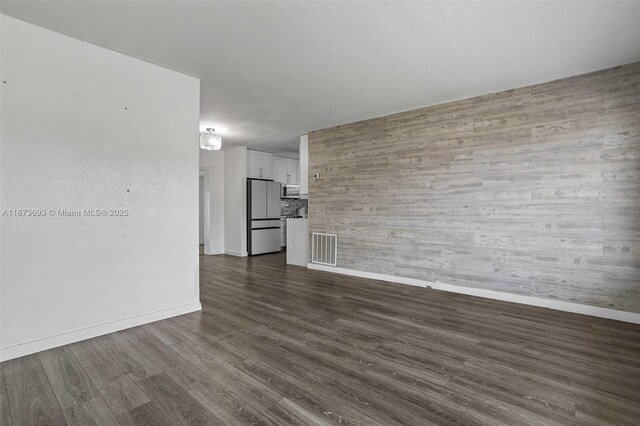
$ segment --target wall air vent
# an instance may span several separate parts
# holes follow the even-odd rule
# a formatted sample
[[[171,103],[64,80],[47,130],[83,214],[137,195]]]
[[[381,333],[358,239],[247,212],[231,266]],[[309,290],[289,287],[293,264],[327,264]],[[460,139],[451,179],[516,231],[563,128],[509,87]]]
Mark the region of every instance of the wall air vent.
[[[311,263],[332,266],[336,267],[337,259],[337,235],[333,234],[317,233],[313,232],[312,235],[312,250]]]

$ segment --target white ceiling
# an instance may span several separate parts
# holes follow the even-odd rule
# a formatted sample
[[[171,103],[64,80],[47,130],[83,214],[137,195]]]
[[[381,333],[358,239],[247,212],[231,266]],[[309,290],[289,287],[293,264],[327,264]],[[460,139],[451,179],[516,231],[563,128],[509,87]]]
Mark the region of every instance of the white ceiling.
[[[640,60],[640,2],[426,2],[335,1],[331,2],[209,2],[87,1],[66,2],[0,1],[1,13],[95,44],[201,78],[201,126],[223,128],[223,146],[243,145],[270,151],[297,151],[298,136],[307,131],[583,73]]]

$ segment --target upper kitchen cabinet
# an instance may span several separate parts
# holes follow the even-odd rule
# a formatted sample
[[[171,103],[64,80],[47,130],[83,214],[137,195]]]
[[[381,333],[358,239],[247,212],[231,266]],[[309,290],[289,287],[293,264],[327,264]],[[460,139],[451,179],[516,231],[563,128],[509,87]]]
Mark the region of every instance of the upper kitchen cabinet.
[[[289,181],[288,183],[298,185],[299,183],[299,161],[297,160],[289,160],[287,164],[287,174]]]
[[[280,157],[274,157],[275,176],[275,180],[283,184],[299,184],[299,179],[298,160]]]
[[[275,181],[279,182],[286,185],[286,180],[287,168],[286,159],[278,157],[274,157],[275,179]]]
[[[275,179],[273,168],[273,154],[256,151],[247,150],[247,178],[270,179]]]

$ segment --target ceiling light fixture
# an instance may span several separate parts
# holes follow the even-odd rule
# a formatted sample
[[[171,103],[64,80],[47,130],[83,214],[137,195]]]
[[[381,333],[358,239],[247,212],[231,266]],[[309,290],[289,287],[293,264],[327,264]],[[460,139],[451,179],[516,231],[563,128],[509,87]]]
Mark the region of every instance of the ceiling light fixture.
[[[200,134],[200,148],[207,150],[221,150],[221,144],[222,140],[221,136],[214,134],[215,128],[207,128],[205,133]]]

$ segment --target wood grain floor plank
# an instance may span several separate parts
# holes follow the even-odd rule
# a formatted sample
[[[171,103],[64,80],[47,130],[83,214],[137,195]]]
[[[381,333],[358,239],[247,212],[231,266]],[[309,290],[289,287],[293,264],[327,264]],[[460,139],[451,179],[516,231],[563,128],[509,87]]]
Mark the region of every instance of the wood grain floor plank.
[[[170,345],[184,340],[188,338],[176,329],[171,327],[171,321],[165,320],[145,325],[144,329],[150,333],[156,338],[166,345]]]
[[[49,425],[66,424],[63,414],[37,354],[34,354],[2,363],[4,370],[7,393],[13,424],[20,425]]]
[[[0,365],[0,425],[4,425],[11,426],[13,422],[10,410],[6,387],[5,382],[4,369],[2,365]]]
[[[245,361],[244,369],[265,384],[269,384],[276,389],[290,400],[303,407],[308,411],[318,417],[334,424],[359,425],[389,425],[395,422],[392,418],[381,412],[376,412],[369,407],[365,409],[361,406],[336,397],[333,393],[329,392],[324,381],[314,376],[313,371],[303,371],[300,366],[284,360],[273,360],[261,355],[260,359],[250,360]],[[273,414],[273,406],[266,411],[268,420]],[[328,411],[326,407],[334,407]]]
[[[98,397],[99,393],[92,382],[82,368],[71,351],[69,347],[59,347],[48,351],[40,352],[38,355],[52,387],[61,407],[65,409]]]
[[[84,370],[91,379],[94,384],[98,386],[126,374],[125,370],[104,350],[97,339],[91,339],[72,344],[69,347]]]
[[[601,425],[640,424],[640,326],[535,307],[327,273],[285,265],[284,253],[247,258],[227,256],[200,256],[203,311],[103,336],[37,355],[1,363],[9,420],[3,424],[114,423],[127,425],[222,424],[318,424],[363,425],[439,424],[484,425],[525,424]],[[56,397],[55,389],[66,406],[63,414]],[[47,364],[46,372],[39,358]]]
[[[229,351],[225,350],[226,341],[222,341],[214,346],[203,347],[197,344],[179,345],[173,345],[174,349],[199,368],[202,373],[224,387],[229,394],[234,395],[237,401],[241,401],[259,411],[265,409],[281,399],[281,395],[270,387],[261,383],[238,367],[243,360]]]
[[[265,412],[268,421],[275,425],[282,424],[296,425],[300,424],[316,426],[328,426],[330,424],[297,404],[296,403],[285,398]]]
[[[193,384],[197,382],[201,374],[193,365],[184,359],[175,351],[169,346],[163,343],[143,327],[138,327],[121,332],[121,335],[131,343],[140,353],[157,366],[166,374],[182,386],[187,389]]]
[[[103,425],[117,425],[119,422],[106,403],[100,396],[91,400],[79,402],[75,405],[65,408],[63,412],[68,425],[94,425],[98,426]]]
[[[143,380],[147,378],[162,372],[159,366],[154,363],[146,357],[122,335],[118,333],[114,333],[96,338],[96,340],[101,346],[119,365],[126,373],[131,373],[137,379]]]
[[[115,415],[118,415],[134,409],[151,401],[135,381],[127,374],[112,380],[100,387],[100,391],[107,404]]]
[[[171,419],[165,415],[161,409],[153,402],[152,401],[125,412],[118,415],[117,418],[120,423],[125,426],[172,426],[176,423],[172,423]]]
[[[155,401],[162,412],[173,424],[202,425],[212,425],[219,424],[220,421],[215,414],[208,410],[194,398],[183,388],[164,373],[161,373],[150,377],[140,382],[143,389],[150,398]]]
[[[87,375],[102,396],[113,413],[117,415],[124,413],[150,401],[144,393],[129,375],[103,348],[96,339],[92,339],[70,345],[71,350]]]
[[[199,382],[191,387],[188,392],[192,396],[205,407],[210,411],[216,414],[220,421],[226,424],[259,424],[263,423],[262,409],[254,407],[252,403],[229,389],[222,383],[213,380]]]
[[[384,412],[376,411],[369,407],[365,410],[360,404],[350,402],[338,397],[331,390],[330,384],[332,379],[323,374],[319,374],[316,368],[303,361],[295,359],[288,354],[276,349],[272,346],[245,344],[238,341],[225,341],[226,345],[233,351],[245,354],[247,359],[241,368],[266,385],[270,386],[289,399],[301,405],[321,418],[328,417],[335,423],[342,424],[394,424],[395,420]],[[331,410],[325,409],[332,406]]]

